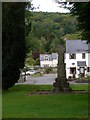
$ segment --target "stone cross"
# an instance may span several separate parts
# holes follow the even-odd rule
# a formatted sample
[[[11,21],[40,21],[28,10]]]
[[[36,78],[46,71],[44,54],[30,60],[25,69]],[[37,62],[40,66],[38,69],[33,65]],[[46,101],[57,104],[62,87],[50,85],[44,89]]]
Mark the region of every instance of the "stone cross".
[[[69,83],[67,83],[65,76],[65,70],[64,57],[65,49],[64,45],[60,45],[57,49],[58,55],[58,61],[57,74],[57,79],[56,77],[54,84],[53,82],[53,87],[52,92],[58,93],[61,92],[70,92],[71,90],[70,86],[69,88]]]

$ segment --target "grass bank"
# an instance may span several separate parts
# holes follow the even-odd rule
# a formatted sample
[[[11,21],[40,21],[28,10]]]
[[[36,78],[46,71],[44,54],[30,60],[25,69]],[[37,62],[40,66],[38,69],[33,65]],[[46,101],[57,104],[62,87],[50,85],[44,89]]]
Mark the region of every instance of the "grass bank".
[[[87,118],[88,116],[88,95],[86,94],[82,94],[76,93],[78,94],[66,94],[48,95],[35,95],[29,96],[31,95],[25,95],[32,91],[37,90],[51,90],[52,88],[52,86],[50,85],[15,85],[15,86],[11,88],[7,91],[3,91],[3,95],[2,99],[3,99],[2,103],[3,111],[3,118]],[[88,90],[88,85],[71,85],[72,89],[75,90]]]

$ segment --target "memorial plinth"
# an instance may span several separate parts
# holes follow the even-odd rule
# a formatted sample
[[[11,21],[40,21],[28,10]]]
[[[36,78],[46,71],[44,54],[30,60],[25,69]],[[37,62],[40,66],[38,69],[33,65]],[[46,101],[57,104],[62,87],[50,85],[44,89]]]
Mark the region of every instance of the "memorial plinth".
[[[64,59],[65,47],[62,45],[61,45],[57,48],[58,56],[58,61],[57,74],[57,79],[56,77],[54,84],[53,82],[53,87],[52,92],[58,93],[61,92],[71,92],[72,91],[70,87],[69,88],[69,83],[67,83],[65,75],[65,68]]]

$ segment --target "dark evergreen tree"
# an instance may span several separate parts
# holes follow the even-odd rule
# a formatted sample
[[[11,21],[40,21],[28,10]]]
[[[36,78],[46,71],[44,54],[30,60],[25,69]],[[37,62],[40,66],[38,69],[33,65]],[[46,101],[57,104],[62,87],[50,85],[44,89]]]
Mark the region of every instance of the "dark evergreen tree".
[[[18,3],[20,2],[5,2],[3,3],[2,4],[2,88],[5,89],[9,89],[7,88],[11,87],[18,81],[20,73],[20,69],[23,68],[24,64],[25,54],[25,30],[24,32],[25,24],[25,3],[23,2]]]

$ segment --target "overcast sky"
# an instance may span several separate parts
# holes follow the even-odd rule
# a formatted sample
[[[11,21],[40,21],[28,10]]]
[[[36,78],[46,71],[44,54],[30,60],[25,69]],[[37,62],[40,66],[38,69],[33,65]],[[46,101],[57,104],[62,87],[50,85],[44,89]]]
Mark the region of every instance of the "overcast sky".
[[[61,5],[57,3],[56,4],[54,0],[32,0],[32,2],[33,6],[37,9],[32,10],[34,11],[38,11],[47,12],[57,12],[66,13],[70,11],[63,8],[60,8],[59,5]]]

